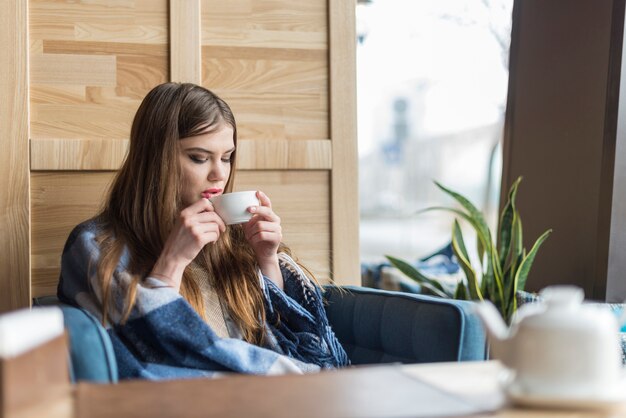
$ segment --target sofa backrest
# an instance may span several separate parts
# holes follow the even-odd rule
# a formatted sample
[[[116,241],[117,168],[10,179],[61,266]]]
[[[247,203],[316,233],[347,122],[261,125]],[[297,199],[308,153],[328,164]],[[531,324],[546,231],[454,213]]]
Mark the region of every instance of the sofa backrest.
[[[70,363],[71,367],[70,374],[73,382],[84,380],[92,382],[107,383],[113,383],[118,381],[118,371],[112,344],[107,332],[97,319],[84,309],[63,304],[54,296],[47,296],[34,299],[34,306],[42,306],[57,305],[63,310],[65,328],[68,332],[70,340]]]
[[[327,286],[325,296],[328,301],[326,312],[337,337],[342,344],[353,364],[388,363],[392,362],[413,363],[476,360],[485,360],[487,353],[486,335],[481,323],[472,308],[473,302],[462,301],[412,294],[359,287],[338,287]]]

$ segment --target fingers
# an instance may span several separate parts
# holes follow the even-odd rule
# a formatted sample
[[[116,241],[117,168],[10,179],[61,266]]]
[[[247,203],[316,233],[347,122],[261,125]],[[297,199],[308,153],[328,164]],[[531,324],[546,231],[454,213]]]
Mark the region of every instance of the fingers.
[[[257,197],[259,200],[259,206],[252,206],[247,209],[253,216],[250,221],[243,225],[245,237],[254,250],[258,260],[276,256],[276,253],[282,239],[282,230],[280,218],[276,215],[272,209],[270,199],[262,191],[257,191]]]
[[[267,195],[261,191],[257,191],[256,195],[259,200],[260,206],[252,206],[248,208],[248,211],[253,214],[258,215],[264,218],[269,221],[276,222],[280,223],[280,218],[276,215],[272,209],[271,201]]]
[[[220,235],[221,231],[216,223],[207,223],[203,224],[198,224],[190,228],[190,232],[196,245],[202,247],[207,244],[211,242],[217,241]]]
[[[222,218],[215,212],[211,211],[212,212],[205,212],[198,214],[194,217],[195,222],[205,224],[213,224],[213,223],[218,225],[221,232],[225,232],[226,226]]]
[[[202,198],[193,204],[189,206],[181,211],[181,216],[188,216],[204,212],[211,212],[215,210],[211,202],[207,198]]]
[[[190,228],[198,223],[216,223],[219,227],[220,232],[224,232],[226,228],[224,222],[214,210],[212,203],[207,198],[203,198],[181,211],[180,216],[180,221],[185,227]]]
[[[253,217],[249,223],[260,218],[271,222],[280,223],[281,221],[280,217],[269,207],[265,206],[253,206],[249,208],[248,207],[248,211],[254,215],[259,215]]]
[[[271,241],[278,242],[282,241],[282,227],[278,223],[263,221],[258,219],[249,222],[248,224],[244,225],[244,233],[247,240],[251,242],[262,241]]]
[[[268,207],[271,208],[271,202],[269,198],[266,194],[259,190],[256,194],[257,198],[258,198],[261,205],[262,206]]]

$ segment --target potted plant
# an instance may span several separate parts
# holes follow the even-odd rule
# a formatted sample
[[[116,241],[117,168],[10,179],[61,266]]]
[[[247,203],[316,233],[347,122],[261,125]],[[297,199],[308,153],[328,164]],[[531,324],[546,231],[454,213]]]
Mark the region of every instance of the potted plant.
[[[468,199],[436,182],[437,186],[459,203],[462,209],[447,207],[433,207],[425,210],[443,210],[450,211],[469,223],[477,235],[478,265],[472,265],[458,219],[454,220],[452,232],[452,245],[454,253],[465,276],[452,289],[421,273],[410,263],[391,256],[386,256],[390,263],[410,278],[417,282],[430,293],[436,296],[467,300],[491,300],[508,323],[517,308],[516,292],[524,290],[527,278],[538,250],[553,230],[547,230],[536,240],[528,253],[523,245],[522,221],[515,205],[517,190],[522,179],[520,176],[512,185],[508,194],[508,200],[500,215],[497,242],[488,227],[482,214]]]

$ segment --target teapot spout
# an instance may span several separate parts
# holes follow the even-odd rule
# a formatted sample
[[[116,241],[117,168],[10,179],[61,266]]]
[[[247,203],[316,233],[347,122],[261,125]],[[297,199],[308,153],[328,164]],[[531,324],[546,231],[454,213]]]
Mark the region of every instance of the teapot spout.
[[[508,354],[509,350],[509,331],[507,326],[500,314],[493,304],[490,302],[484,301],[476,304],[475,306],[475,310],[482,322],[487,332],[493,356],[497,359],[503,362],[506,366],[511,367]]]

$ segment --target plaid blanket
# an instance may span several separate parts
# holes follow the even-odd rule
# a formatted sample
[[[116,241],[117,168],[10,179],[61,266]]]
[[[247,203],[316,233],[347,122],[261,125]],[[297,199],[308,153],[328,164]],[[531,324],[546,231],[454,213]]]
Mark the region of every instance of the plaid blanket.
[[[106,328],[113,345],[121,378],[167,379],[176,378],[210,377],[229,372],[266,375],[310,372],[347,365],[349,360],[330,327],[323,306],[322,295],[318,287],[314,286],[293,260],[285,254],[278,254],[284,281],[284,291],[259,272],[259,276],[265,296],[266,325],[269,337],[264,347],[253,345],[239,339],[219,338],[216,334],[178,293],[155,278],[149,277],[138,284],[136,301],[129,318],[124,324],[120,324],[125,305],[125,298],[132,280],[127,271],[129,253],[124,252],[116,269],[111,285],[111,306]],[[85,309],[101,321],[102,294],[95,272],[101,250],[96,240],[99,224],[92,219],[77,226],[70,235],[63,251],[61,273],[57,292],[60,301]]]

